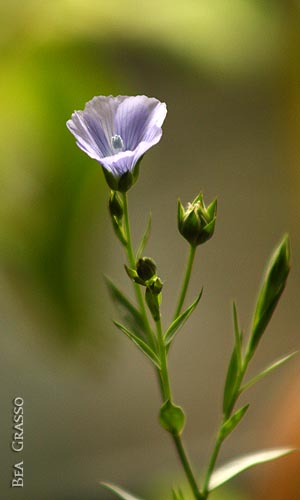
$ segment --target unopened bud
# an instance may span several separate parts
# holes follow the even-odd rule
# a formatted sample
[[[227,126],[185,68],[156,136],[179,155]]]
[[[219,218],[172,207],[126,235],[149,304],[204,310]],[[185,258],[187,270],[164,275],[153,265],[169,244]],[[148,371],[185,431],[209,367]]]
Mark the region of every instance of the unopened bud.
[[[142,258],[140,258],[137,263],[136,268],[138,276],[143,280],[146,281],[150,280],[156,273],[156,265],[154,261],[150,258],[146,257]]]
[[[205,242],[213,236],[216,220],[217,202],[216,198],[208,207],[205,206],[202,193],[200,193],[191,204],[190,202],[185,210],[179,199],[178,204],[178,228],[183,237],[193,246],[197,246]]]

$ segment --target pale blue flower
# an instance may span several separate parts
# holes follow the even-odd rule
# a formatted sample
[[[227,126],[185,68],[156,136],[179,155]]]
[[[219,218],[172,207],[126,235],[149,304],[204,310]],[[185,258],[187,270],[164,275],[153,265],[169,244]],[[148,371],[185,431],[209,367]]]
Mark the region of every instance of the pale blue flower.
[[[67,122],[67,127],[75,137],[77,144],[83,151],[102,165],[107,180],[111,188],[126,191],[136,179],[138,172],[138,163],[146,151],[159,142],[162,134],[162,126],[167,112],[166,105],[155,98],[149,98],[145,96],[97,96],[87,103],[83,111],[76,111],[72,114],[72,118]]]

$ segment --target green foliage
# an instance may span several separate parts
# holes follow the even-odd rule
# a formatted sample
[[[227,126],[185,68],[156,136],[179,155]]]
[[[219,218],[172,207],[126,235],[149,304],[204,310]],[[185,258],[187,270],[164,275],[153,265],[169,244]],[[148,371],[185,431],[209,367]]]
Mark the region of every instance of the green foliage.
[[[185,421],[185,415],[181,407],[175,405],[168,399],[162,406],[160,410],[159,419],[161,426],[168,431],[173,434],[179,435],[182,431],[184,427]]]
[[[184,324],[190,316],[195,309],[199,302],[202,296],[203,291],[203,287],[201,291],[193,303],[177,318],[171,324],[166,332],[164,337],[166,346],[169,346],[174,338],[176,334],[179,330]]]
[[[115,321],[114,322],[114,323],[120,331],[121,331],[140,349],[154,364],[159,370],[160,368],[160,363],[159,359],[152,349],[150,348],[148,344],[129,330],[123,325]]]
[[[286,234],[279,245],[275,250],[269,262],[258,297],[252,324],[250,341],[248,350],[250,357],[253,355],[256,348],[271,318],[280,297],[285,287],[287,278],[290,270],[290,249],[289,238]]]
[[[144,325],[141,313],[137,309],[119,288],[115,285],[111,279],[105,276],[105,281],[109,291],[110,295],[118,310],[123,321],[128,328],[134,332],[134,334],[141,338],[145,338]]]
[[[236,386],[239,374],[240,374],[238,357],[236,345],[235,345],[232,353],[229,365],[225,382],[223,398],[223,411],[224,415],[228,415],[231,405],[232,407],[233,398],[236,392]]]
[[[247,404],[241,408],[234,413],[229,419],[224,422],[221,428],[220,432],[220,436],[223,441],[236,427],[242,419],[244,416],[249,407],[249,404]]]
[[[223,398],[223,411],[224,415],[228,415],[234,402],[233,400],[237,390],[238,390],[237,384],[241,373],[242,365],[242,333],[239,328],[237,312],[236,304],[233,302],[233,318],[235,339],[235,343],[234,347],[229,364],[226,378],[225,382]]]
[[[282,457],[296,450],[291,448],[277,448],[279,449],[265,450],[261,451],[242,456],[234,460],[215,470],[210,479],[209,486],[209,491],[212,491],[225,483],[231,479],[245,470],[259,464],[274,460],[278,458]]]
[[[269,366],[257,375],[255,376],[247,382],[241,387],[241,391],[245,391],[257,382],[263,378],[275,369],[290,360],[294,356],[299,354],[299,350],[281,358]]]

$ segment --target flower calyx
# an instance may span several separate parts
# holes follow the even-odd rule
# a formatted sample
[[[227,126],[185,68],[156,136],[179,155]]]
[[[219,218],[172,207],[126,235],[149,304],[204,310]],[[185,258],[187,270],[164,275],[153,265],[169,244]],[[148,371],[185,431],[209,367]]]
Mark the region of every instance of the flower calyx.
[[[194,247],[204,243],[211,238],[214,232],[217,212],[217,199],[213,200],[211,204],[207,207],[205,206],[202,192],[192,201],[194,202],[188,204],[185,210],[180,200],[178,200],[178,228],[183,237]]]

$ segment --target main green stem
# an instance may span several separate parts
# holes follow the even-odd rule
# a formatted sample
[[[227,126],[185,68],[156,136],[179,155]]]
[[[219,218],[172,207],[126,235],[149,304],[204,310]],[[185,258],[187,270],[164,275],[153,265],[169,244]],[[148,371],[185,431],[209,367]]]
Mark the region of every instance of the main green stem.
[[[196,251],[196,246],[190,245],[190,249],[188,258],[187,263],[186,269],[182,286],[181,291],[176,309],[173,320],[175,320],[179,315],[181,311],[185,298],[190,279],[195,255]]]
[[[172,400],[167,361],[167,354],[160,318],[156,323],[157,333],[157,340],[161,363],[161,368],[158,372],[159,378],[159,383],[163,401],[168,400]],[[199,490],[197,483],[180,435],[176,433],[171,433],[176,449],[194,496],[196,500],[203,500],[203,497]],[[136,263],[132,243],[129,219],[127,197],[126,193],[123,193],[124,222],[127,241],[126,249],[128,258],[129,265],[135,269]],[[139,286],[134,282],[135,292],[146,331],[152,346],[156,347],[156,340],[153,335],[149,322],[142,294]],[[190,254],[187,269],[188,272],[184,281],[184,290],[181,294],[181,298],[182,302],[178,304],[180,311],[184,300],[190,277],[195,252],[195,248]]]

